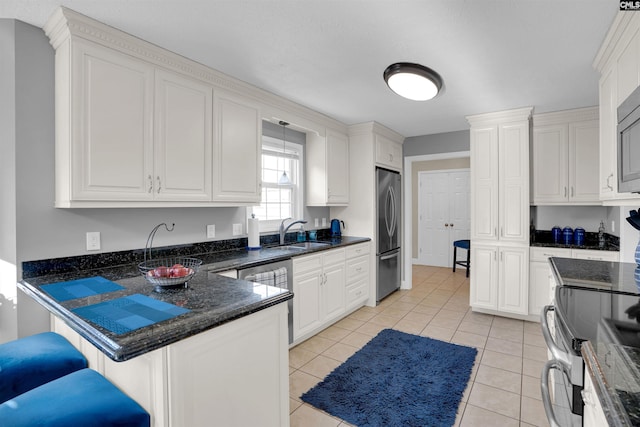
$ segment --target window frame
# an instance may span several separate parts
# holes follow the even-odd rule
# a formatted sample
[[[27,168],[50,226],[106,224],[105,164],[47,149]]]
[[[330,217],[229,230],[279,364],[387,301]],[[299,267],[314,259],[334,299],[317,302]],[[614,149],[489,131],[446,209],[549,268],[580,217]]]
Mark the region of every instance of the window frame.
[[[286,143],[286,152],[292,152],[297,153],[298,167],[296,180],[289,176],[293,183],[290,185],[293,189],[292,196],[293,200],[292,207],[292,218],[302,218],[304,206],[304,146],[305,145],[287,140]],[[265,154],[274,154],[280,158],[287,157],[282,155],[285,148],[282,140],[268,136],[262,135],[261,156]],[[276,220],[259,220],[259,232],[277,232],[284,217]],[[263,180],[261,189],[268,188],[278,188],[280,185],[276,183],[265,183]],[[250,218],[253,212],[253,206],[246,209],[247,215],[247,219]],[[261,165],[261,177],[262,179],[264,165]]]

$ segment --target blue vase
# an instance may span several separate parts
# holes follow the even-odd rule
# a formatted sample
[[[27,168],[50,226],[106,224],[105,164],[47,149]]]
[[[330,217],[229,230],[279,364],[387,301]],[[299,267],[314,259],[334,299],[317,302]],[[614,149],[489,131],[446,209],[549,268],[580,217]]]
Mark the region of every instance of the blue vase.
[[[635,260],[637,265],[640,266],[640,240],[636,248],[635,255]]]

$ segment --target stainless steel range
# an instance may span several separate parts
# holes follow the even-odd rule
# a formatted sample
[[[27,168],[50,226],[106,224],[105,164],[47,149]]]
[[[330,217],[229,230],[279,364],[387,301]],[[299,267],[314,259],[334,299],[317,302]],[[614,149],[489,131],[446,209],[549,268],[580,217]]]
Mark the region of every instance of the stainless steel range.
[[[556,289],[554,305],[543,308],[541,320],[542,332],[551,356],[542,372],[542,385],[543,403],[551,426],[582,426],[584,405],[582,395],[584,383],[585,367],[581,352],[583,343],[588,340],[594,345],[601,343],[611,343],[640,348],[640,289],[634,275],[636,268],[635,264],[556,258],[551,258],[551,264],[556,278],[562,282]]]

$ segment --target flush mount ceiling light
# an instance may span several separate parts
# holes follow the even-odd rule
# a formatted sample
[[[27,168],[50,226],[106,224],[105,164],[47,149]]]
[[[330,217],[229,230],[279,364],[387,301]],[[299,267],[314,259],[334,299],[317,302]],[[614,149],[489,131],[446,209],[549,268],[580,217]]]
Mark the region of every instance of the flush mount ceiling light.
[[[281,185],[287,185],[291,184],[291,182],[286,172],[286,170],[283,170],[283,172],[279,179],[278,184]],[[290,125],[289,124],[288,122],[283,121],[279,121],[279,123],[283,128],[283,153],[286,154],[286,140],[285,136],[286,126]]]
[[[409,63],[396,63],[389,66],[384,72],[384,79],[390,89],[399,95],[408,99],[419,101],[429,100],[435,97],[442,88],[443,82],[439,74],[429,68],[419,64]]]

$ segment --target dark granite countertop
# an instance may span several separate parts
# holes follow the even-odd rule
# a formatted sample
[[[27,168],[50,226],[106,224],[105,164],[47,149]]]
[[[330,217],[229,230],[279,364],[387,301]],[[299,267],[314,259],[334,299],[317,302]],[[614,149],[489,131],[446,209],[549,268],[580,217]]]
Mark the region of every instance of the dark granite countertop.
[[[75,257],[28,262],[23,264],[23,280],[18,284],[19,288],[29,295],[103,352],[114,361],[124,361],[291,299],[294,295],[288,290],[226,277],[213,273],[231,269],[245,268],[320,251],[369,241],[369,238],[343,236],[336,239],[326,239],[327,246],[304,250],[285,249],[269,247],[254,251],[238,248],[234,248],[215,252],[193,253],[202,248],[196,244],[187,249],[183,246],[178,249],[181,255],[199,258],[204,262],[200,270],[191,280],[186,287],[177,289],[163,289],[160,293],[138,273],[139,252],[134,252],[128,264],[121,261],[128,258],[126,253],[101,254],[88,257]],[[117,334],[77,315],[72,310],[129,296],[137,294],[190,310],[176,317],[124,333]],[[41,289],[43,285],[93,277],[100,276],[125,288],[117,291],[59,302]],[[176,249],[166,250],[159,249],[157,253],[175,255]],[[158,257],[154,249],[154,258]]]
[[[567,245],[560,243],[554,243],[551,231],[549,230],[538,230],[530,236],[530,246],[535,247],[547,247],[573,249],[588,250],[619,251],[619,238],[616,236],[605,234],[605,242],[603,246],[600,246],[598,239],[598,233],[588,232],[585,233],[584,245],[579,245],[571,244]]]
[[[610,343],[585,341],[582,345],[582,355],[585,361],[585,374],[591,374],[595,389],[606,417],[612,427],[640,426],[640,373],[637,369],[640,365],[640,349]]]

